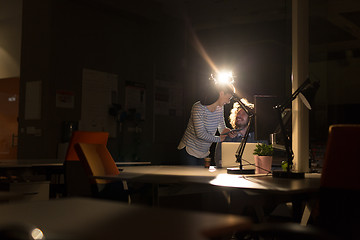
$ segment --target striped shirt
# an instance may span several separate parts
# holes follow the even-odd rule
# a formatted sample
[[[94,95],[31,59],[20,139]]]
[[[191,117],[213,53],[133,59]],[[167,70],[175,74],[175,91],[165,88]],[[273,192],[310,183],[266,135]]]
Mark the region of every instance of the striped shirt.
[[[183,137],[180,142],[178,149],[186,147],[186,151],[191,155],[198,158],[203,158],[209,155],[209,148],[213,142],[221,142],[220,136],[215,136],[217,129],[221,133],[226,127],[224,119],[224,107],[217,107],[214,112],[209,111],[207,107],[203,105],[198,101],[193,106],[191,111],[191,115],[185,132]]]

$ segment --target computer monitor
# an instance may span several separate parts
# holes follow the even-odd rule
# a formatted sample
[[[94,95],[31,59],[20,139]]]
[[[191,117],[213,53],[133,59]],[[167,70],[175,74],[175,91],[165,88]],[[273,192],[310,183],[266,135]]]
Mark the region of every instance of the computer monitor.
[[[270,134],[274,133],[274,132],[277,127],[279,123],[278,116],[276,111],[273,107],[279,104],[279,97],[272,95],[254,95],[255,115],[255,140],[260,141],[267,140],[270,144]]]
[[[270,134],[276,133],[276,144],[280,145],[284,145],[285,140],[283,139],[283,135],[281,132],[281,130],[278,113],[273,107],[281,104],[279,98],[273,95],[255,95],[255,139],[258,141],[262,140],[266,140],[270,143],[272,143],[270,138]],[[281,114],[282,119],[285,129],[288,133],[292,133],[292,112],[290,108],[284,110]]]

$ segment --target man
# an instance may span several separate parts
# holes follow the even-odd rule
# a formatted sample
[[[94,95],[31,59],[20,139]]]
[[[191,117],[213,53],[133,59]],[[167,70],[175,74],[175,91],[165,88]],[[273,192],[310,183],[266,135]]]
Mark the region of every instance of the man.
[[[224,132],[221,134],[227,134],[227,136],[224,141],[225,142],[241,142],[248,128],[249,117],[248,116],[244,109],[241,107],[239,103],[235,102],[231,111],[231,113],[229,117],[230,123],[233,129],[230,133],[224,133]],[[221,163],[221,143],[216,144],[215,155],[215,162],[217,167],[221,166],[220,161]],[[256,143],[254,131],[250,130],[247,141],[247,143]],[[248,103],[244,104],[251,109],[253,109],[253,104]]]
[[[235,136],[229,134],[225,140],[225,141],[232,142],[241,142],[241,141],[245,134],[248,128],[249,117],[248,116],[244,109],[241,107],[239,103],[235,102],[231,111],[231,113],[229,117],[230,123],[233,128],[233,132],[235,132]],[[252,131],[251,130],[248,137],[247,142],[255,142],[254,132]],[[254,105],[250,104],[247,104],[248,107],[252,109]]]

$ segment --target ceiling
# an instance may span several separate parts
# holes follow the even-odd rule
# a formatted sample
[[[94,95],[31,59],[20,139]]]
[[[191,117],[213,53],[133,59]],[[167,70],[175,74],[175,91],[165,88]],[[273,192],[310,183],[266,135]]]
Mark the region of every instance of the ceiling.
[[[330,58],[339,58],[352,56],[353,57],[359,57],[358,52],[360,48],[360,1],[352,0],[330,0],[328,1],[311,1],[312,5],[311,6],[310,31],[309,36],[311,49],[314,54],[323,50],[326,49]]]
[[[161,21],[165,15],[181,20],[187,19],[191,24],[194,30],[198,32],[228,27],[244,26],[254,24],[268,24],[273,22],[286,21],[290,26],[291,22],[291,0],[184,0],[136,0],[128,1],[106,0],[92,0],[109,8],[135,13],[145,19]],[[358,57],[360,53],[360,1],[356,0],[309,0],[309,40],[312,59],[316,59],[317,55],[323,56],[325,50],[330,58],[349,57]]]
[[[198,31],[237,25],[245,25],[257,23],[266,23],[285,20],[291,23],[291,0],[207,0],[155,0],[163,5],[164,10],[169,14],[179,17],[185,12],[194,28]],[[309,3],[309,41],[312,55],[315,59],[317,54],[323,54],[324,50],[328,52],[330,58],[342,57],[358,57],[360,46],[360,1],[356,0],[311,0]]]

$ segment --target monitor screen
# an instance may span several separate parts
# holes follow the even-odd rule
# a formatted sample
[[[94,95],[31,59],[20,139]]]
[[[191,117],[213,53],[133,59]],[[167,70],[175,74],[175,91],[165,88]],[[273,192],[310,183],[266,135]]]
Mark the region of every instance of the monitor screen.
[[[270,134],[274,133],[274,132],[277,127],[279,122],[276,110],[273,109],[273,107],[279,104],[278,97],[273,95],[254,95],[255,115],[255,138],[257,141],[264,140],[268,141],[270,144]]]

